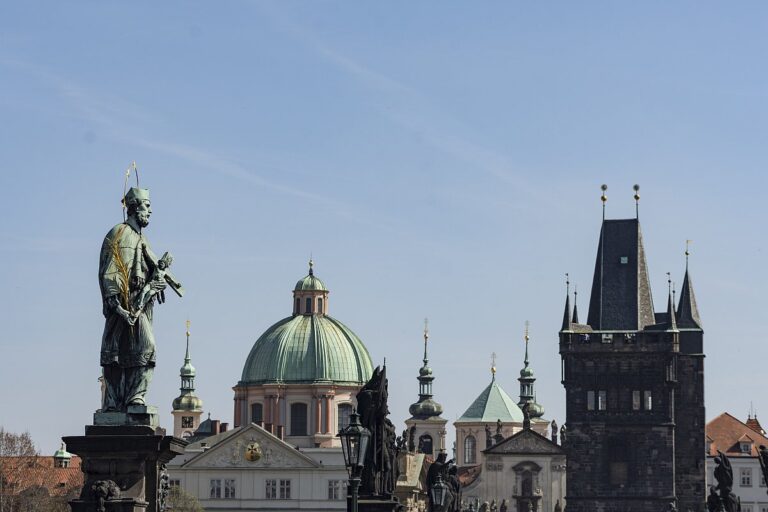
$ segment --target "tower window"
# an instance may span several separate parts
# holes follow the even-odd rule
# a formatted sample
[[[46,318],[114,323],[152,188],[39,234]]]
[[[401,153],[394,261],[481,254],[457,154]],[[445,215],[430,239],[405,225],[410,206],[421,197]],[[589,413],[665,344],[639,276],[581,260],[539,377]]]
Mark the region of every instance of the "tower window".
[[[260,403],[252,403],[251,406],[251,423],[259,423],[263,421],[263,405]]]
[[[300,298],[296,298],[295,310],[294,314],[299,314],[300,312]]]
[[[290,407],[290,436],[307,436],[307,405],[303,403],[293,403]]]
[[[587,410],[591,411],[596,409],[595,408],[595,392],[591,390],[587,391]]]
[[[338,426],[340,430],[348,426],[350,422],[350,417],[353,409],[352,405],[348,404],[340,404],[338,407]]]
[[[468,435],[464,441],[464,464],[476,464],[476,440],[474,436]]]
[[[607,410],[607,395],[606,391],[602,390],[604,391],[598,391],[598,410],[603,411]]]
[[[429,434],[425,434],[419,437],[419,452],[428,455],[433,455],[433,439]]]
[[[311,297],[307,297],[306,299],[305,306],[305,314],[311,314],[312,312],[312,304],[313,302]]]
[[[652,410],[653,403],[652,396],[652,392],[648,390],[647,389],[644,393],[644,409],[649,411]]]
[[[636,411],[641,409],[641,400],[640,391],[635,389],[632,393],[632,409]]]
[[[318,298],[317,301],[317,312],[319,313],[323,313],[323,300],[322,298]]]
[[[194,417],[190,416],[184,416],[182,417],[181,426],[183,428],[194,428]]]

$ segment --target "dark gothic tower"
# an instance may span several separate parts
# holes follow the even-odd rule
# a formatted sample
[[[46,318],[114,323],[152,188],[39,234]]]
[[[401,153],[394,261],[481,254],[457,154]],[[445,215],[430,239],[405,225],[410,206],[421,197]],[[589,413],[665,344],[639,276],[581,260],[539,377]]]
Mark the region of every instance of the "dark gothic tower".
[[[562,381],[566,391],[567,509],[571,512],[652,512],[666,509],[674,501],[678,510],[702,511],[705,499],[704,408],[702,330],[687,268],[677,312],[672,299],[671,288],[664,312],[654,312],[640,222],[636,219],[603,220],[586,325],[565,319],[559,335],[562,363]]]

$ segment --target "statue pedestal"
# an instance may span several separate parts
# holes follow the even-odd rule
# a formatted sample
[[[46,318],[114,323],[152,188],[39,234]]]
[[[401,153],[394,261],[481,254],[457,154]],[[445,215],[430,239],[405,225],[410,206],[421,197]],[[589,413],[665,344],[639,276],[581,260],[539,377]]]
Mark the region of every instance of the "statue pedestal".
[[[398,512],[404,509],[404,506],[394,497],[388,499],[383,496],[360,496],[358,499],[358,512]],[[349,501],[352,497],[348,497],[348,511],[350,508]]]
[[[107,412],[97,411],[94,415],[94,426],[147,426],[157,430],[159,423],[157,408],[153,406],[132,405],[128,407],[126,412]]]
[[[165,430],[148,426],[125,425],[121,426],[95,425],[85,427],[85,436],[72,436],[63,438],[69,452],[79,455],[82,459],[82,470],[84,474],[84,485],[79,497],[69,503],[73,512],[162,512],[159,503],[159,498],[163,494],[162,475],[165,465],[177,455],[183,453],[186,442],[180,439],[165,435]]]

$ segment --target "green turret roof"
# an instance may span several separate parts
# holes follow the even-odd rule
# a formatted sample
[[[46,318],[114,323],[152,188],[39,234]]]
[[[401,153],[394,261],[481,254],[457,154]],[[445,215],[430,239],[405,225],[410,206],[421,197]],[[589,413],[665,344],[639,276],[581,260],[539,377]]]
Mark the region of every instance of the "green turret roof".
[[[309,270],[308,275],[298,281],[293,291],[328,291],[328,290],[322,280],[315,276],[313,270],[313,262],[310,258],[309,265]]]
[[[503,422],[523,422],[523,413],[514,401],[497,383],[494,376],[491,383],[486,387],[465,412],[456,422],[494,422],[500,419]]]
[[[53,459],[71,459],[72,455],[68,452],[66,451],[65,444],[62,442],[60,449],[55,452],[53,457],[55,458]]]

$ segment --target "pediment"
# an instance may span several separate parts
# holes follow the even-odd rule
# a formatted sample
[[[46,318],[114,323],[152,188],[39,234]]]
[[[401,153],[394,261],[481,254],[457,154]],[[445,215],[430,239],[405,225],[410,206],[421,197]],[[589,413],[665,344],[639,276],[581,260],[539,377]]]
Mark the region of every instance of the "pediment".
[[[531,430],[524,430],[517,433],[498,444],[484,451],[484,454],[564,454],[563,448],[541,435]]]
[[[188,468],[316,468],[320,465],[309,457],[283,441],[256,425],[251,424],[240,431],[215,444],[208,450],[199,454],[185,462],[183,466]]]

